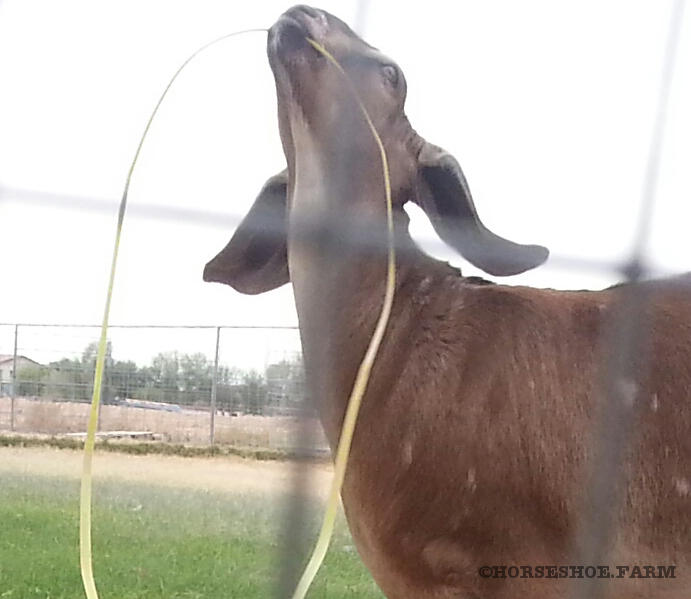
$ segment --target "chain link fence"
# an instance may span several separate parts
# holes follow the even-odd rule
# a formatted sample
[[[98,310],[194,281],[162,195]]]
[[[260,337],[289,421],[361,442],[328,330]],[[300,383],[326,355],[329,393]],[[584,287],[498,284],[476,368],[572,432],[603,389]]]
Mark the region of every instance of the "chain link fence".
[[[116,326],[111,328],[105,369],[99,428],[101,436],[138,437],[193,444],[217,443],[292,451],[326,452],[326,445],[314,415],[305,406],[305,386],[297,329],[293,327],[248,327]],[[91,397],[99,328],[95,326],[0,324],[0,430],[51,435],[80,434],[85,431]],[[298,420],[306,418],[317,432],[306,446],[298,431]]]
[[[296,327],[193,327],[113,326],[110,331],[99,427],[101,435],[137,436],[179,443],[208,444],[218,443],[294,451],[327,452],[327,446],[314,414],[306,409],[304,379]],[[19,433],[60,435],[81,434],[86,429],[98,333],[97,326],[37,325],[0,323],[0,429]],[[614,490],[621,484],[621,467],[627,451],[638,441],[634,433],[636,414],[626,396],[635,384],[642,374],[632,369],[632,356],[646,346],[647,324],[645,317],[648,298],[634,285],[624,288],[617,318],[608,328],[602,343],[613,358],[601,366],[596,424],[593,440],[594,467],[587,492],[578,546],[582,548],[580,563],[601,563],[616,526],[616,506],[623,500]],[[619,269],[625,282],[636,283],[652,274],[646,268],[645,249],[655,190],[665,112],[673,64],[672,51],[668,49],[643,194],[643,209],[633,254]],[[296,564],[291,561],[295,552],[292,543],[303,517],[297,502],[287,506],[285,560],[285,580],[281,587],[290,588]],[[574,589],[573,597],[601,597],[604,583],[596,580]],[[552,263],[562,267],[585,266],[595,269],[610,269],[613,265],[555,257]],[[669,45],[676,43],[682,3],[676,2]],[[55,202],[55,198],[33,194],[36,204]],[[610,433],[608,423],[620,423],[616,436]],[[180,215],[157,208],[158,217]],[[296,491],[305,481],[295,476]]]

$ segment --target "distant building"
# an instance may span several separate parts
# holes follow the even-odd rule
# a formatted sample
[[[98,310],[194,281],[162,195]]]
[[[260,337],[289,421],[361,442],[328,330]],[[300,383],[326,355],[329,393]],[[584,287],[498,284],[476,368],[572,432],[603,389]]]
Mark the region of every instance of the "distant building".
[[[12,382],[14,363],[14,356],[10,354],[0,354],[0,396],[10,395],[11,393]],[[17,355],[16,359],[17,369],[20,370],[25,367],[30,366],[40,366],[39,363],[23,355]]]

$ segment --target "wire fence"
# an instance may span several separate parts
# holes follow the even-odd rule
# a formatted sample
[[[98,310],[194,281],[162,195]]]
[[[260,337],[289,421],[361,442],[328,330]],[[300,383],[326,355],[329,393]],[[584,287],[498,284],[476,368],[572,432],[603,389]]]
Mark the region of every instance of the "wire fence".
[[[628,284],[619,301],[618,310],[601,333],[607,358],[601,366],[600,383],[596,388],[598,396],[593,442],[590,450],[594,456],[584,502],[582,508],[579,534],[575,544],[575,558],[584,564],[603,564],[608,557],[617,534],[619,509],[626,495],[625,488],[631,476],[624,467],[627,454],[635,438],[636,425],[644,404],[643,390],[647,383],[651,366],[652,326],[648,308],[651,300],[648,288],[636,284],[645,278],[645,250],[650,228],[656,194],[671,86],[683,18],[684,0],[676,0],[672,5],[655,117],[641,197],[642,208],[637,228],[635,246],[629,259],[621,269]],[[583,584],[572,584],[572,595],[578,599],[600,599],[608,594],[607,584],[602,580],[591,578]]]
[[[25,188],[3,186],[0,182],[0,204],[59,208],[65,211],[111,215],[117,212],[119,204],[118,200],[59,193],[54,193]],[[137,203],[127,207],[128,219],[146,219],[160,221],[183,222],[209,228],[221,228],[225,231],[233,230],[242,220],[245,215],[142,203]],[[570,272],[625,277],[623,262],[610,259],[594,259],[583,256],[551,252],[547,263],[540,267],[555,272]],[[365,248],[385,251],[387,245],[380,235],[372,235],[372,223],[369,219],[354,220],[346,225],[356,236],[350,241]],[[458,254],[436,236],[419,236],[414,239],[427,251],[444,260],[453,261],[458,259]],[[677,271],[661,265],[647,265],[645,277],[664,277],[676,275]],[[314,239],[324,233],[324,224],[317,221],[303,223],[303,236]],[[282,221],[269,218],[263,221],[262,232],[266,234],[271,232],[280,233],[284,227]],[[405,251],[405,248],[397,247],[398,251]]]
[[[111,343],[106,367],[100,423],[100,432],[138,433],[175,442],[222,443],[297,451],[326,452],[327,446],[314,415],[308,408],[297,330],[291,327],[182,327],[124,326],[111,328]],[[98,327],[54,325],[0,324],[0,429],[28,433],[67,434],[85,431]],[[633,438],[639,402],[635,392],[645,373],[632,369],[635,354],[647,355],[649,326],[645,316],[649,299],[641,286],[624,287],[617,317],[603,332],[604,353],[613,358],[602,364],[598,388],[598,406],[592,450],[596,457],[582,513],[578,563],[604,563],[608,544],[615,533],[617,508],[621,500],[622,464]],[[635,283],[656,273],[646,270],[644,248],[654,199],[664,121],[683,2],[674,3],[671,32],[643,195],[643,208],[635,251],[624,265],[553,256],[551,267],[619,271],[626,282]],[[58,203],[70,209],[112,210],[109,203],[0,187],[0,200],[27,201],[40,205]],[[158,207],[132,206],[135,215],[158,218],[191,218],[202,224],[219,225],[219,215]],[[278,595],[283,597],[294,582],[300,552],[292,551],[288,540],[284,554],[286,568]],[[574,597],[600,597],[605,595],[605,582],[593,579],[573,587]],[[299,503],[288,505],[287,539],[293,539],[304,518]],[[349,225],[348,230],[361,232],[357,244],[385,249],[381,237],[372,238],[367,227]],[[308,239],[321,236],[320,223],[309,223],[303,232]],[[247,353],[254,346],[262,356],[248,366]],[[361,3],[359,27],[365,26],[365,3]],[[238,224],[240,217],[225,217],[223,224]],[[265,231],[281,227],[279,223],[264,223]],[[306,482],[296,475],[296,489]],[[616,434],[612,434],[611,423],[617,423]],[[184,352],[175,348],[193,348]]]
[[[306,406],[303,368],[296,327],[150,326],[115,326],[111,328],[101,399],[100,430],[101,436],[141,437],[196,444],[215,443],[283,450],[320,453],[327,449],[323,436],[317,432],[308,446],[296,432],[298,420],[306,418],[317,428],[315,416]],[[14,432],[58,435],[84,433],[91,396],[99,327],[79,325],[0,324],[0,378],[0,428]]]

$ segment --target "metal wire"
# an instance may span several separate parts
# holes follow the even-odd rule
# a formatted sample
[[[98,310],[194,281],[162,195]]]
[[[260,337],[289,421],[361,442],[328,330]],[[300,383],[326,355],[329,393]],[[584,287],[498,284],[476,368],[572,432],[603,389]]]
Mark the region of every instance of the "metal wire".
[[[71,194],[63,194],[10,187],[0,185],[0,203],[50,207],[83,212],[116,214],[119,201],[98,198],[92,198]],[[141,218],[219,228],[227,232],[236,228],[246,215],[141,203],[128,206],[128,218]],[[620,261],[593,259],[551,253],[548,260],[541,268],[568,272],[606,273],[621,275],[623,266]],[[348,242],[369,251],[386,251],[386,244],[370,221],[364,220],[347,223]],[[419,237],[419,242],[443,259],[458,260],[458,254],[437,237]],[[318,242],[325,232],[324,223],[316,219],[300,224],[300,233],[307,240]],[[264,220],[260,228],[263,235],[274,233],[281,236],[285,233],[283,220]],[[679,274],[675,270],[649,266],[646,271],[648,277],[661,277]],[[408,245],[396,245],[396,251],[404,255]]]
[[[642,206],[639,218],[635,245],[630,261],[622,270],[628,284],[620,288],[621,297],[607,328],[603,331],[605,354],[600,383],[590,479],[581,513],[582,520],[575,548],[576,556],[574,563],[587,564],[605,564],[612,548],[611,544],[616,532],[618,516],[629,473],[624,466],[627,452],[635,435],[635,428],[643,401],[641,393],[648,376],[648,370],[639,368],[641,363],[650,367],[650,323],[646,315],[646,307],[651,303],[647,286],[636,285],[646,274],[643,264],[643,258],[651,224],[672,80],[684,8],[684,0],[676,0],[672,8],[659,95],[642,196]],[[609,580],[600,578],[575,579],[571,589],[576,599],[602,599],[607,593]]]
[[[645,250],[650,235],[671,85],[685,4],[684,0],[675,0],[672,8],[658,101],[646,170],[634,249],[626,264],[568,256],[551,256],[547,266],[554,269],[620,273],[625,281],[634,284],[622,288],[622,299],[615,318],[603,332],[607,358],[603,366],[599,389],[599,409],[593,446],[594,456],[590,485],[582,512],[583,520],[575,550],[578,556],[575,563],[590,564],[606,563],[608,544],[616,529],[616,516],[624,483],[622,463],[634,437],[640,386],[645,373],[632,368],[634,354],[649,354],[649,325],[643,317],[649,298],[635,283],[647,277],[673,274],[660,269],[652,270],[645,265]],[[301,491],[309,485],[308,471],[296,462],[292,496],[286,504],[285,525],[279,552],[281,563],[276,596],[283,599],[293,587],[307,547],[304,534],[308,517],[306,501]],[[112,214],[117,212],[119,201],[90,198],[69,194],[59,194],[0,185],[0,204],[15,204]],[[127,208],[130,217],[182,222],[211,227],[234,228],[242,219],[241,215],[138,203]],[[368,250],[386,250],[385,240],[372,234],[373,228],[364,221],[345,228],[358,236],[350,241]],[[605,595],[607,581],[594,579],[576,580],[572,589],[574,597],[599,599]],[[216,325],[110,325],[110,328],[216,329]],[[359,0],[354,29],[359,32],[364,30],[369,2]],[[323,235],[322,223],[313,222],[301,227],[307,238],[317,242]],[[423,240],[432,249],[456,257],[440,240],[435,238]],[[297,329],[291,326],[278,327],[226,325],[228,329]],[[261,231],[283,231],[283,223],[264,222]],[[314,433],[304,420],[300,433],[307,438]],[[66,325],[21,323],[21,327],[55,327]],[[68,326],[97,329],[99,325],[74,324]],[[4,327],[16,323],[0,323]]]

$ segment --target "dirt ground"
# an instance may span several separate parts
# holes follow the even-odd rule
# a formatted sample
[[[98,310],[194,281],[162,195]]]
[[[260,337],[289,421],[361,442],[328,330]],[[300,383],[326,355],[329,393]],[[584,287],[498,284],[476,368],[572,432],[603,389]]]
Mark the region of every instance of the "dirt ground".
[[[96,484],[101,480],[117,480],[126,482],[234,493],[282,494],[292,492],[297,474],[301,477],[301,487],[307,495],[323,500],[327,496],[332,472],[331,466],[321,463],[281,461],[259,461],[231,456],[204,458],[185,458],[174,456],[149,455],[139,456],[124,454],[97,452],[94,458],[93,471]],[[0,448],[0,482],[4,473],[62,477],[78,479],[81,475],[82,453],[78,451],[47,448],[8,448]]]
[[[248,415],[234,416],[217,413],[215,420],[215,439],[217,443],[248,447],[283,449],[300,448],[326,451],[327,443],[317,419],[301,419],[285,416],[262,416]],[[102,405],[99,430],[104,431],[149,431],[166,441],[177,443],[205,444],[209,441],[210,415],[206,411],[184,410],[177,412],[168,412],[125,406]],[[90,406],[85,403],[55,402],[39,399],[16,398],[15,431],[25,433],[59,434],[85,432]],[[10,398],[0,396],[0,428],[9,430],[10,418]]]

